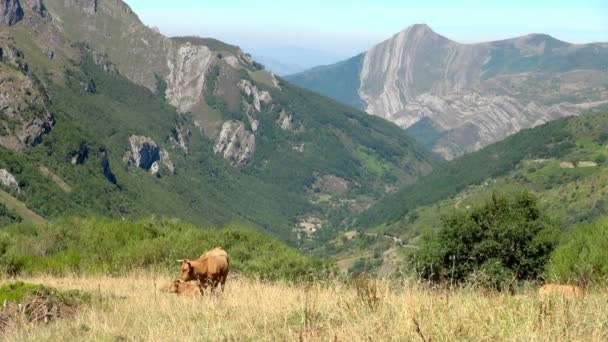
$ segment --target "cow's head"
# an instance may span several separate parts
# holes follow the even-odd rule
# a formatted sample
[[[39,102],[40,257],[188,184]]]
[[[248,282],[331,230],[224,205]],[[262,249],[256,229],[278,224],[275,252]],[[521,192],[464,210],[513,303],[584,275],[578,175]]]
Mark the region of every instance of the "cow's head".
[[[179,280],[186,282],[195,279],[194,274],[194,268],[191,263],[191,259],[184,259],[182,260],[178,260],[178,262],[181,262]]]

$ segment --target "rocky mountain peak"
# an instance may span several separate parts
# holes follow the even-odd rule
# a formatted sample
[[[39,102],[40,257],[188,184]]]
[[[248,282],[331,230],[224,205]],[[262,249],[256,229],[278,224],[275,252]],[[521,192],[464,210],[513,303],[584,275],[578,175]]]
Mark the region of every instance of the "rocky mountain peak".
[[[608,45],[600,43],[586,44],[570,44],[546,34],[533,34],[504,40],[474,44],[460,44],[434,32],[427,24],[415,24],[376,45],[365,53],[334,65],[324,67],[322,74],[315,69],[286,78],[290,81],[333,97],[346,103],[357,105],[371,114],[385,118],[410,131],[420,133],[428,129],[435,132],[435,138],[427,145],[447,159],[476,150],[516,132],[561,117],[581,114],[583,110],[603,105],[606,91]],[[352,80],[344,87],[344,79]]]
[[[427,34],[436,34],[431,28],[431,27],[426,24],[422,23],[418,24],[414,24],[406,28],[404,31],[411,32]]]
[[[403,30],[392,37],[389,41],[403,39],[407,41],[420,40],[424,40],[435,41],[433,40],[451,41],[447,38],[442,36],[436,32],[429,26],[423,23],[421,24],[415,24],[408,27]]]

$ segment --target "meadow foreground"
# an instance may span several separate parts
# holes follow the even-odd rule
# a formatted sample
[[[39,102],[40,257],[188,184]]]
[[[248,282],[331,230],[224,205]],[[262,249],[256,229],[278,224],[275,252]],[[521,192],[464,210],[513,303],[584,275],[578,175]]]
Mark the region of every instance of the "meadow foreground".
[[[517,295],[484,293],[470,289],[460,289],[452,292],[445,290],[431,290],[421,285],[397,286],[386,281],[373,282],[363,286],[347,285],[338,281],[296,285],[278,282],[267,282],[237,277],[229,278],[224,295],[191,298],[168,293],[164,291],[171,279],[170,275],[155,276],[143,273],[126,277],[79,276],[59,277],[48,276],[20,279],[27,282],[40,283],[63,290],[78,289],[90,292],[94,296],[91,304],[81,307],[73,317],[54,321],[46,325],[14,324],[0,335],[5,340],[16,341],[69,340],[130,341],[214,341],[223,340],[262,341],[449,341],[466,340],[489,341],[503,340],[518,341],[608,341],[608,293],[605,289],[589,292],[582,300],[555,298],[542,302],[533,289]]]

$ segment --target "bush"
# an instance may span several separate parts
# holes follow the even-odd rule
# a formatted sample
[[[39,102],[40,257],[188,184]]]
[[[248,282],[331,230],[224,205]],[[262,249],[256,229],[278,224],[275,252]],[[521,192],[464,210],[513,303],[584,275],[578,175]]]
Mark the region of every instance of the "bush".
[[[480,285],[501,289],[516,280],[533,280],[540,276],[551,253],[558,241],[560,232],[558,223],[543,215],[538,208],[536,199],[530,193],[523,193],[511,198],[494,194],[490,200],[482,206],[466,212],[457,212],[442,219],[442,226],[438,232],[425,235],[421,248],[416,254],[414,265],[418,273],[425,279],[438,282],[450,277],[456,282],[478,279]]]
[[[280,279],[293,280],[321,276],[324,270],[332,270],[332,265],[325,261],[305,257],[275,238],[238,224],[233,224],[220,229],[200,229],[176,220],[151,219],[136,221],[114,221],[107,219],[66,219],[41,227],[19,224],[3,228],[4,234],[0,234],[0,270],[6,274],[60,274],[68,272],[121,274],[134,269],[151,269],[174,272],[179,271],[175,259],[195,258],[219,245],[227,250],[231,258],[231,270],[265,279]]]
[[[590,281],[596,283],[606,283],[608,280],[608,251],[608,218],[602,218],[592,223],[576,227],[569,233],[565,235],[561,243],[551,255],[551,260],[547,267],[547,277],[549,281],[556,282],[569,282],[580,283],[583,285]]]

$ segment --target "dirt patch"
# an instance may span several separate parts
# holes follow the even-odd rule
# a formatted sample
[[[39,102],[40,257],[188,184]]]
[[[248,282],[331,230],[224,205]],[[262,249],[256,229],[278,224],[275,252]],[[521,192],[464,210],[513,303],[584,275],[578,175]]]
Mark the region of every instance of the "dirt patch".
[[[324,175],[317,178],[313,185],[313,189],[324,192],[334,195],[344,195],[348,192],[349,188],[349,182],[342,178],[338,177],[334,175]]]
[[[560,162],[560,168],[565,169],[575,168],[574,164],[570,162]]]
[[[63,192],[69,193],[72,192],[72,189],[70,185],[69,185],[62,179],[51,171],[46,167],[46,166],[42,165],[39,168],[40,172],[45,176],[49,178],[55,182]]]
[[[576,166],[580,168],[595,167],[599,166],[598,165],[597,163],[589,161],[581,161],[577,163]]]

